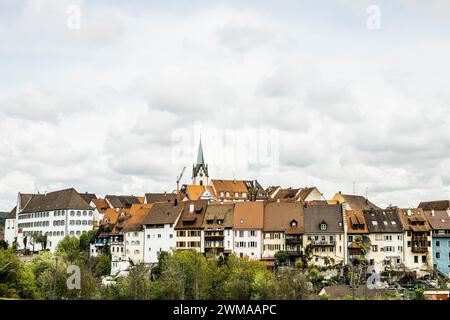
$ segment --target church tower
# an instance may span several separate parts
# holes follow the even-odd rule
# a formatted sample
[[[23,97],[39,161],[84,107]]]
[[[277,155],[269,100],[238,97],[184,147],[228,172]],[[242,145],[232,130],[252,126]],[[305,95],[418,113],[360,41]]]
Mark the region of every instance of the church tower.
[[[201,136],[200,138],[199,149],[198,148],[197,163],[193,166],[193,170],[192,177],[193,185],[204,185],[204,186],[208,185],[208,179],[209,177],[208,172],[208,168],[207,164],[205,164],[202,146],[201,140]]]

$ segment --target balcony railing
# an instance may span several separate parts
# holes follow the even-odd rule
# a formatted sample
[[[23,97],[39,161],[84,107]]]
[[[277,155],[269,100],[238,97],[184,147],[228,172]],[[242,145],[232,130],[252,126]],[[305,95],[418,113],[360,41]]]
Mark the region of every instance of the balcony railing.
[[[224,236],[224,234],[205,234],[205,238],[223,238]]]
[[[302,251],[300,250],[297,250],[293,251],[285,251],[287,252],[289,256],[300,256],[302,255]]]
[[[288,244],[299,244],[301,243],[301,239],[293,238],[287,238],[285,240],[287,245]]]
[[[427,253],[428,251],[428,247],[418,246],[413,246],[412,248],[412,252],[415,253]]]
[[[334,241],[318,240],[312,240],[311,243],[312,246],[335,246],[335,242]]]

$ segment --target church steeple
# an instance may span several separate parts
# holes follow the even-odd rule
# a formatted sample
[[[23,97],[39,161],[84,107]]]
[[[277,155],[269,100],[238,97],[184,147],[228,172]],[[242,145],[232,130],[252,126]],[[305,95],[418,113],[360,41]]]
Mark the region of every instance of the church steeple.
[[[197,165],[203,165],[205,164],[204,159],[203,150],[201,141],[201,137],[200,135],[200,140],[199,145],[197,159]]]
[[[206,163],[205,163],[202,145],[201,139],[201,135],[199,145],[197,157],[197,163],[193,166],[193,170],[192,177],[194,186],[195,185],[208,185],[208,177],[209,179],[208,171],[208,167]]]

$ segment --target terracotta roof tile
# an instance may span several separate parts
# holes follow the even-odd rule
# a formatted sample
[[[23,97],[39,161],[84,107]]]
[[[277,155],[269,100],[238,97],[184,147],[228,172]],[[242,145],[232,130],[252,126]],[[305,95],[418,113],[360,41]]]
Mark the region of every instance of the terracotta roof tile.
[[[233,229],[263,229],[264,225],[264,202],[236,202],[235,205],[233,221]]]
[[[299,234],[303,233],[304,229],[303,222],[303,205],[298,202],[289,203],[283,202],[271,202],[265,204],[264,209],[264,231],[281,231],[287,234]],[[296,227],[292,229],[292,223],[294,220],[296,223]]]

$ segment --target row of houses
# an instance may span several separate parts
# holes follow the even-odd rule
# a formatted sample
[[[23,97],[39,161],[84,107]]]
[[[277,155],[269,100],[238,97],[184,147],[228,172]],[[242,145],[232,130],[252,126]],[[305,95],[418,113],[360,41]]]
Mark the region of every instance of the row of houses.
[[[379,207],[364,197],[338,192],[328,201],[316,187],[284,188],[275,185],[264,189],[257,180],[237,180],[209,179],[208,165],[204,161],[203,150],[200,142],[197,160],[192,169],[192,184],[186,184],[172,193],[148,193],[144,196],[122,195],[108,195],[98,199],[95,194],[78,192],[73,188],[42,194],[18,194],[16,205],[5,220],[5,240],[21,248],[54,250],[58,242],[66,236],[78,237],[91,230],[97,231],[89,253],[94,256],[103,251],[110,253],[112,258],[112,273],[116,274],[133,264],[146,263],[157,263],[160,252],[174,250],[192,250],[224,256],[234,254],[264,261],[273,266],[276,252],[285,252],[288,256],[287,263],[294,263],[300,259],[317,265],[365,263],[374,267],[376,271],[408,271],[421,275],[435,270],[445,275],[450,275],[450,201],[423,202],[416,208]],[[47,242],[43,245],[36,243],[35,239],[38,234],[47,235]]]

